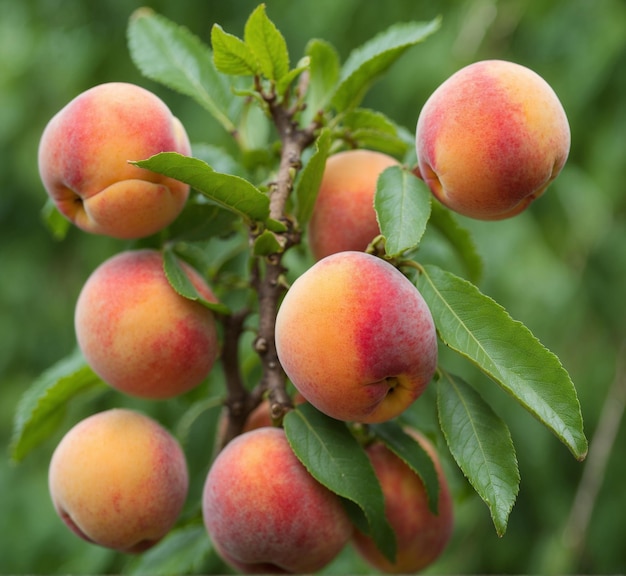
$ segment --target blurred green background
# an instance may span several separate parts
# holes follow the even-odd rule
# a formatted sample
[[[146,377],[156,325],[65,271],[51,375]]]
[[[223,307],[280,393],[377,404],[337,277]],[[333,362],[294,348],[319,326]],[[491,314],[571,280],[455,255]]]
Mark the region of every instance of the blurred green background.
[[[505,536],[497,539],[486,507],[453,471],[457,521],[454,538],[440,561],[427,571],[434,573],[613,573],[626,571],[626,491],[624,487],[626,426],[620,424],[626,385],[626,104],[626,3],[622,0],[487,0],[465,1],[387,0],[266,0],[268,14],[285,36],[295,63],[312,36],[333,42],[344,60],[349,51],[395,22],[444,16],[441,31],[408,52],[364,102],[412,130],[423,102],[437,85],[463,65],[484,58],[506,58],[531,67],[546,78],[563,101],[572,128],[572,148],[568,164],[546,196],[515,220],[493,223],[464,222],[474,233],[487,265],[481,289],[501,303],[561,358],[577,386],[589,439],[600,432],[586,463],[577,463],[557,440],[520,409],[498,396],[493,401],[512,429],[522,477],[521,490]],[[162,1],[0,0],[0,444],[8,447],[16,403],[39,373],[74,349],[73,308],[77,294],[91,269],[124,244],[72,230],[62,243],[52,239],[39,218],[46,197],[36,169],[38,139],[48,119],[78,93],[100,82],[120,80],[138,83],[160,94],[187,126],[192,140],[220,142],[225,137],[197,105],[142,77],[131,62],[126,45],[126,21],[135,8],[146,4],[208,41],[212,23],[219,22],[226,30],[239,35],[256,1],[183,0],[179,2]],[[79,541],[64,528],[54,512],[47,491],[47,464],[57,439],[56,435],[18,465],[10,464],[7,450],[0,461],[0,573],[111,573],[125,570],[125,558]],[[347,551],[327,572],[361,573],[368,570]],[[69,407],[77,412],[94,410],[86,404]]]

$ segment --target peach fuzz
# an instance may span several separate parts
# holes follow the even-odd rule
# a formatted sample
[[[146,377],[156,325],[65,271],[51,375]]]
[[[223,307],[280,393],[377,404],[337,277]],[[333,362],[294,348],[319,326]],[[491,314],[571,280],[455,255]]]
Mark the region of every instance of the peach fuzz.
[[[401,272],[384,260],[363,252],[348,251],[331,255],[319,261],[297,278],[283,299],[276,319],[276,345],[279,359],[287,375],[304,398],[322,412],[339,420],[369,423],[383,422],[399,415],[422,393],[433,376],[437,362],[437,340],[432,316],[419,291]]]
[[[570,129],[563,106],[549,84],[535,72],[521,65],[501,60],[486,60],[469,65],[455,73],[438,87],[423,106],[417,122],[416,145],[419,172],[436,198],[453,211],[475,219],[496,220],[515,216],[527,208],[531,202],[542,195],[564,166],[570,150]]]
[[[209,373],[219,353],[217,329],[213,313],[200,303],[185,298],[176,293],[165,276],[161,252],[146,249],[119,253],[106,261],[94,270],[81,290],[75,309],[75,328],[79,346],[88,364],[109,385],[128,395],[151,399],[169,398],[186,392],[200,384]],[[217,300],[203,278],[184,262],[180,264],[201,296],[210,301]]]
[[[280,428],[262,427],[236,437],[219,454],[210,468],[204,487],[202,505],[204,522],[211,541],[222,558],[236,569],[246,573],[314,573],[334,559],[352,537],[353,529],[339,498],[312,477],[291,450],[284,431]]]
[[[438,476],[439,484],[437,515],[429,509],[427,492],[421,479],[412,469],[381,442],[375,442],[366,449],[380,483],[385,500],[385,515],[396,536],[397,552],[395,562],[391,563],[378,549],[371,538],[356,530],[353,541],[356,549],[373,567],[388,573],[413,573],[422,570],[431,564],[440,556],[450,539],[453,528],[453,503],[448,483],[438,456],[433,446],[422,434],[413,430],[409,432],[420,444],[432,459]]]
[[[145,159],[160,152],[171,151],[189,155],[191,150],[186,132],[181,123],[158,97],[149,91],[133,84],[113,82],[98,85],[84,92],[72,100],[51,119],[45,128],[39,144],[38,161],[40,175],[46,191],[64,216],[84,231],[124,239],[140,238],[156,233],[171,223],[181,213],[189,194],[189,186],[181,182],[132,165],[128,161]]]
[[[368,245],[380,232],[374,208],[374,199],[378,177],[387,168],[399,164],[397,160],[385,154],[370,150],[361,149],[344,151],[330,156],[327,160],[322,180],[308,229],[309,243],[313,255],[316,260],[340,251],[365,251]]]
[[[126,553],[139,553],[151,547],[167,534],[176,522],[186,500],[188,488],[188,472],[184,454],[174,437],[157,422],[138,412],[125,409],[111,409],[88,417],[69,430],[55,449],[49,466],[49,489],[55,510],[73,532],[88,542]]]

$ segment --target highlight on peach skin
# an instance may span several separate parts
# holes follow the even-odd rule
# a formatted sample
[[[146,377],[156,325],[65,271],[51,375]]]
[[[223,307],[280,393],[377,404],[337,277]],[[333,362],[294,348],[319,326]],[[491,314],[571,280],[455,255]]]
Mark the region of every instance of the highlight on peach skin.
[[[437,362],[437,341],[433,318],[422,296],[409,279],[388,262],[364,252],[348,251],[334,254],[322,259],[297,278],[283,299],[276,320],[276,345],[279,359],[288,377],[306,400],[323,413],[340,420],[367,423],[383,422],[399,415],[420,396],[433,376]]]
[[[49,468],[49,490],[56,511],[73,532],[88,542],[126,553],[140,553],[153,546],[169,532],[177,520],[186,500],[188,488],[188,473],[185,457],[179,444],[169,432],[156,421],[136,411],[117,408],[95,414],[81,421],[67,432],[53,453]]]
[[[60,212],[83,231],[124,239],[140,238],[156,233],[171,223],[181,213],[189,194],[189,186],[181,182],[132,165],[128,161],[145,159],[160,152],[176,152],[190,156],[191,148],[185,129],[163,101],[150,91],[129,83],[113,82],[95,86],[73,99],[52,118],[44,129],[39,145],[38,158],[39,172],[46,191]]]
[[[399,164],[397,160],[390,156],[376,151],[361,149],[344,151],[330,156],[327,160],[322,180],[308,229],[308,239],[312,254],[316,260],[337,252],[350,250],[364,251],[368,245],[380,232],[374,208],[374,199],[378,177],[387,168]]]
[[[474,219],[497,220],[512,217],[524,211],[532,201],[540,197],[562,169],[569,155],[570,143],[570,129],[564,108],[551,86],[535,72],[519,64],[498,60],[486,60],[469,65],[455,73],[439,86],[425,103],[419,115],[416,131],[416,145],[419,173],[439,201],[452,210]]]
[[[187,299],[175,292],[164,273],[161,252],[145,249],[122,252],[107,260],[94,270],[80,292],[75,309],[75,328],[79,346],[88,364],[107,383],[118,390],[132,396],[153,399],[169,398],[187,392],[201,383],[210,372],[220,351],[215,318],[211,310],[198,302]],[[181,261],[181,266],[200,295],[208,301],[216,302],[216,298],[207,283],[193,268]]]
[[[353,541],[356,549],[371,565],[387,573],[414,573],[424,569],[431,564],[440,556],[450,539],[453,528],[453,500],[440,460],[433,446],[424,435],[414,430],[408,430],[432,459],[437,473],[439,484],[437,514],[430,510],[425,486],[419,476],[402,460],[381,442],[377,441],[365,448],[381,485],[385,502],[385,515],[396,536],[397,552],[395,562],[391,563],[380,551],[370,537],[356,530]]]
[[[316,572],[333,560],[354,534],[352,526],[338,496],[316,481],[296,457],[288,443],[285,433],[281,428],[261,427],[238,436],[223,449],[213,463],[206,478],[202,502],[204,523],[213,545],[223,559],[236,569],[246,573],[289,573],[308,574]]]

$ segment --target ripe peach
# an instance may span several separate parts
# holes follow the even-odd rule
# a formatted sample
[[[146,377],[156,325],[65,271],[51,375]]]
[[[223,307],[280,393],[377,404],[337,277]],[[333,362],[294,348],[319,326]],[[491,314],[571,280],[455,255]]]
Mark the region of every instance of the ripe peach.
[[[279,309],[276,322],[276,345],[279,359],[286,373],[303,397],[319,410],[336,419],[369,423],[381,422],[399,415],[421,394],[434,374],[437,361],[437,343],[434,323],[428,307],[417,289],[400,271],[384,260],[363,252],[348,251],[334,254],[322,259],[297,278],[287,293]]]
[[[224,560],[240,571],[248,573],[310,573],[318,571],[336,557],[352,536],[353,529],[339,498],[312,477],[291,450],[283,429],[274,427],[262,427],[236,437],[220,453],[210,468],[203,491],[203,515],[206,528],[214,546]]]
[[[437,514],[432,513],[428,505],[428,497],[423,483],[419,476],[413,472],[409,466],[381,442],[376,442],[367,448],[367,452],[381,485],[385,501],[385,514],[396,535],[397,549],[396,559],[393,564],[380,552],[371,538],[356,530],[353,541],[356,549],[373,566],[387,573],[414,573],[425,568],[436,560],[443,551],[451,536],[453,525],[453,505],[450,490],[439,459],[432,444],[421,434],[411,430],[411,433],[430,456],[437,472],[439,483],[438,505]]]
[[[112,409],[91,416],[81,421],[68,431],[54,451],[49,468],[49,490],[56,511],[71,530],[86,541],[126,553],[139,553],[151,547],[167,534],[176,521],[186,500],[188,488],[188,473],[185,457],[178,443],[168,431],[155,421],[141,413],[125,409]]]
[[[310,248],[316,260],[337,252],[350,250],[364,251],[368,245],[380,232],[374,208],[374,199],[378,177],[387,168],[398,164],[397,160],[383,153],[364,149],[344,151],[333,155],[328,158],[319,191],[309,225],[308,231]]]
[[[111,386],[129,395],[152,399],[168,398],[191,390],[207,376],[217,357],[219,350],[214,314],[201,304],[185,298],[176,293],[165,276],[162,257],[158,251],[145,249],[119,253],[101,264],[90,276],[81,291],[75,308],[75,328],[79,346],[87,362],[98,375]],[[184,270],[200,294],[209,301],[215,301],[215,297],[203,278],[192,268],[182,263]]]
[[[50,120],[42,135],[39,146],[38,160],[41,179],[48,193],[62,214],[84,231],[125,239],[144,237],[157,232],[172,222],[183,209],[189,194],[189,186],[178,181],[129,164],[128,160],[142,160],[160,152],[171,151],[189,155],[191,150],[186,131],[180,122],[156,95],[136,85],[119,82],[96,85],[73,99]]]
[[[500,60],[486,60],[469,65],[455,73],[436,89],[422,108],[417,122],[416,143],[419,171],[435,196],[448,208],[468,217],[486,220],[496,220],[511,217],[525,210],[532,201],[542,195],[550,183],[560,172],[568,157],[570,145],[570,130],[565,112],[556,94],[543,78],[524,66]]]

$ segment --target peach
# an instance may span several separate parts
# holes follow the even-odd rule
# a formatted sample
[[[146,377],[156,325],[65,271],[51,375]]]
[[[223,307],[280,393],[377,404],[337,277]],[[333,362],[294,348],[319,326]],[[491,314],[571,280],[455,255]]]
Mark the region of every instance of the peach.
[[[112,409],[89,416],[69,430],[55,449],[49,466],[49,489],[55,510],[73,532],[88,542],[126,553],[139,553],[151,547],[167,534],[176,522],[186,500],[188,488],[188,473],[185,457],[179,444],[169,432],[156,421],[138,412],[125,409]]]
[[[431,314],[419,291],[403,274],[388,262],[364,252],[346,251],[328,256],[315,264],[296,279],[282,301],[276,320],[276,345],[279,359],[287,375],[304,398],[319,410],[336,419],[369,423],[381,422],[398,416],[422,393],[434,374],[437,362],[437,344],[435,328]]]
[[[374,199],[378,178],[385,169],[399,163],[392,157],[376,151],[362,149],[345,151],[333,155],[328,158],[309,225],[308,232],[311,251],[316,260],[340,251],[364,251],[368,245],[380,232],[374,208]]]
[[[367,448],[367,452],[381,486],[385,500],[385,515],[396,535],[397,551],[395,562],[391,563],[378,549],[371,538],[356,530],[353,540],[356,550],[371,564],[379,570],[389,573],[414,573],[425,568],[434,562],[442,553],[451,537],[453,526],[453,504],[450,490],[439,459],[432,444],[422,435],[414,431],[410,432],[433,460],[438,477],[439,485],[437,515],[431,511],[428,504],[428,497],[422,480],[409,466],[381,442],[376,442]]]
[[[316,572],[333,560],[351,538],[353,529],[339,498],[311,476],[290,448],[284,430],[274,427],[262,427],[238,436],[225,447],[212,464],[204,486],[202,503],[204,523],[215,548],[226,562],[244,573],[309,573]]]
[[[161,252],[145,249],[126,251],[113,256],[93,271],[80,292],[75,309],[75,328],[79,346],[87,362],[102,379],[117,390],[133,396],[151,399],[169,398],[186,392],[200,384],[209,373],[219,353],[219,346],[215,318],[211,311],[200,303],[187,299],[175,292],[164,273]],[[216,300],[210,288],[199,274],[185,263],[180,263],[199,294],[209,301]]]
[[[95,86],[73,99],[52,118],[44,129],[39,145],[38,160],[40,175],[46,191],[64,216],[84,231],[124,239],[140,238],[158,232],[172,222],[183,209],[189,194],[189,186],[181,182],[129,164],[128,160],[141,160],[161,152],[172,151],[187,155],[191,152],[189,140],[182,124],[156,95],[136,85],[119,82],[112,82]]]
[[[417,121],[416,144],[419,172],[437,199],[451,210],[475,219],[496,220],[515,216],[527,208],[531,202],[542,195],[564,166],[570,150],[570,129],[563,106],[549,84],[535,72],[523,66],[508,61],[488,60],[469,65],[455,73],[439,86],[424,104]]]

